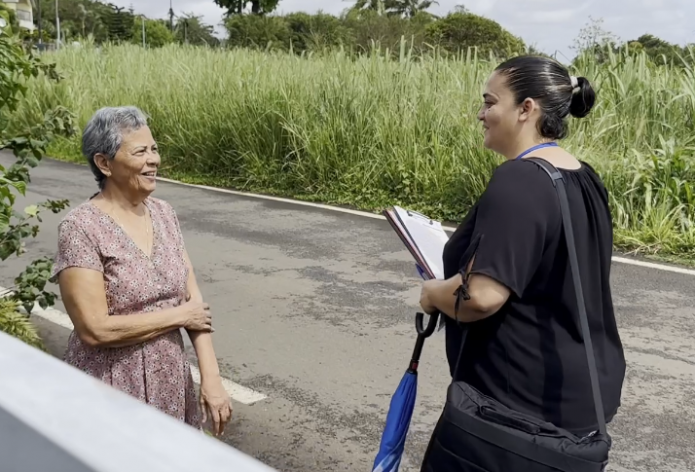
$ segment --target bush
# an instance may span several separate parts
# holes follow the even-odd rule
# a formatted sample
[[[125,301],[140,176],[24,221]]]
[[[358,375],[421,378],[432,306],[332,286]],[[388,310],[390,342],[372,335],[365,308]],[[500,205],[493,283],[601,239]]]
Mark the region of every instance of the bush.
[[[286,20],[282,17],[253,15],[234,15],[227,20],[226,27],[228,34],[228,45],[239,47],[270,50],[278,50],[288,51],[290,48],[290,40],[292,36]]]
[[[298,53],[316,51],[323,51],[333,49],[340,46],[347,46],[351,43],[350,30],[343,25],[339,19],[332,15],[322,14],[311,15],[304,13],[295,13],[285,16],[284,18],[290,33],[289,37],[291,44],[292,50]]]
[[[67,110],[59,106],[52,108],[34,107],[31,115],[18,120],[15,115],[24,111],[21,106],[28,86],[36,79],[45,78],[54,83],[60,79],[53,65],[42,62],[29,51],[25,50],[19,39],[10,28],[0,29],[0,128],[0,150],[11,150],[17,161],[7,168],[0,166],[0,262],[14,256],[20,256],[26,252],[25,239],[38,235],[41,209],[45,209],[57,213],[66,207],[67,201],[47,201],[28,206],[21,211],[15,207],[18,196],[25,196],[31,169],[39,165],[48,145],[56,135],[70,136],[72,132],[72,117]],[[17,307],[21,305],[30,313],[36,302],[45,308],[53,304],[56,295],[44,290],[53,262],[45,257],[34,261],[17,277],[9,295],[2,294],[0,316],[0,330],[19,336],[36,344],[28,319],[17,313]],[[0,16],[7,20],[7,12],[0,8]]]
[[[440,47],[448,52],[457,54],[465,51],[470,48],[477,48],[483,56],[492,54],[498,57],[507,57],[523,53],[525,49],[524,41],[515,37],[505,30],[497,23],[489,19],[468,13],[453,13],[427,26],[427,38],[432,44]]]
[[[11,300],[4,298],[0,298],[0,331],[15,337],[32,346],[46,352],[46,348],[36,328],[25,314],[19,312],[17,303]]]
[[[284,16],[234,15],[225,22],[229,37],[227,41],[228,46],[272,50],[293,51],[300,54],[305,52],[324,51],[340,47],[357,55],[367,54],[374,50],[390,51],[392,56],[400,56],[403,39],[407,43],[411,52],[418,56],[431,52],[433,48],[438,47],[451,54],[464,53],[471,47],[478,47],[483,54],[493,53],[500,56],[518,53],[524,50],[524,43],[491,20],[468,13],[455,13],[439,20],[425,12],[418,12],[412,18],[389,14],[381,15],[373,10],[353,10],[340,17],[320,13],[314,15],[295,13]]]

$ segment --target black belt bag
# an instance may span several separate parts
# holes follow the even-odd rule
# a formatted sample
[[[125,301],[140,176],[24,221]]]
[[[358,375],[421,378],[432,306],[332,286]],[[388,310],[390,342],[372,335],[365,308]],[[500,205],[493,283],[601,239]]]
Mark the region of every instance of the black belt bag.
[[[570,264],[579,310],[579,318],[588,364],[596,415],[598,419],[598,431],[582,438],[552,424],[510,409],[464,382],[454,380],[448,389],[445,407],[428,446],[422,466],[421,472],[603,472],[607,467],[612,441],[606,430],[605,418],[596,365],[579,273],[568,199],[562,175],[550,162],[530,157],[528,160],[538,165],[550,176],[559,198]]]

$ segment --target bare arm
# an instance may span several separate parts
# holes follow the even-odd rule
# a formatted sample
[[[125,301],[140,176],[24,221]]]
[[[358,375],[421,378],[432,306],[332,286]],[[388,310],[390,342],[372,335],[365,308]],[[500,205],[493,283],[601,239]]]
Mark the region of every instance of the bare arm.
[[[506,302],[511,294],[508,288],[491,278],[481,274],[470,273],[475,257],[467,266],[466,275],[468,283],[468,293],[471,299],[467,300],[461,299],[457,313],[455,309],[457,297],[456,292],[463,282],[463,277],[460,273],[446,280],[438,280],[427,282],[428,287],[424,290],[426,299],[425,304],[429,305],[432,311],[437,310],[449,317],[462,322],[472,322],[484,319],[496,313]]]
[[[121,347],[140,343],[152,339],[165,333],[185,326],[187,319],[186,307],[181,306],[150,313],[144,313],[133,316],[109,316],[102,272],[91,269],[73,267],[62,270],[58,279],[61,295],[66,309],[74,325],[76,333],[83,342],[93,347]]]
[[[209,379],[217,379],[220,375],[219,368],[213,346],[211,333],[207,332],[195,331],[187,330],[188,333],[197,355],[199,367],[201,374],[201,383]],[[202,302],[203,298],[197,283],[192,265],[188,253],[184,250],[185,261],[189,272],[187,284],[188,295],[191,301]]]

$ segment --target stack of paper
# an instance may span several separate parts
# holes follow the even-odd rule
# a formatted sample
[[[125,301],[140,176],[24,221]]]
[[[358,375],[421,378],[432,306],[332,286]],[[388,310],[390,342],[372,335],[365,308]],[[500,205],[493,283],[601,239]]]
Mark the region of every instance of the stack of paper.
[[[430,279],[444,279],[443,258],[443,249],[449,238],[447,234],[443,229],[441,223],[433,220],[420,213],[395,206],[391,209],[387,209],[383,213],[406,247],[414,258],[417,264],[424,272],[423,277]]]

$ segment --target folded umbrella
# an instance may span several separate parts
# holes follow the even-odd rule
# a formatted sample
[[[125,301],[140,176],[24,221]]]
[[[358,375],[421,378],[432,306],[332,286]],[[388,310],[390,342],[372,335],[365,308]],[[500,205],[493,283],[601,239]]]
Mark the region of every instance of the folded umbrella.
[[[373,472],[397,472],[400,464],[414,408],[417,392],[417,379],[419,362],[425,339],[432,335],[436,328],[439,314],[430,316],[427,327],[423,327],[424,313],[416,313],[416,329],[418,334],[410,364],[391,400],[381,441],[380,448],[374,461]]]

